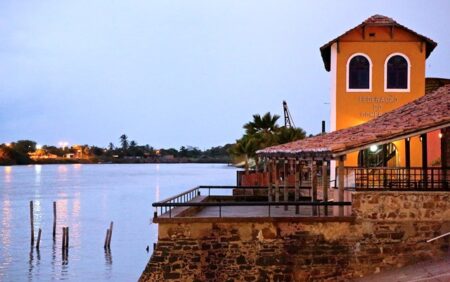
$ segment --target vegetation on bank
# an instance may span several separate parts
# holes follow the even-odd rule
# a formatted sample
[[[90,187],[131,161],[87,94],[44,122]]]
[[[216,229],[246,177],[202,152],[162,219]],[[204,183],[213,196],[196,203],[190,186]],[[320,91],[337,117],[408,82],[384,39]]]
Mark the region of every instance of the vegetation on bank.
[[[5,144],[0,144],[0,165],[52,164],[77,163],[230,163],[230,158],[228,152],[231,145],[213,147],[204,151],[192,146],[183,146],[178,149],[173,148],[161,149],[156,149],[149,145],[140,145],[134,140],[129,140],[126,134],[120,135],[118,147],[111,142],[104,148],[96,146],[86,145],[75,145],[71,146],[63,145],[58,147],[49,145],[39,146],[35,141],[29,140],[20,140],[16,142]]]
[[[286,143],[305,138],[306,136],[306,132],[300,128],[282,126],[280,127],[277,123],[280,117],[277,115],[272,115],[268,112],[262,116],[258,114],[253,115],[253,120],[243,125],[245,132],[241,138],[235,141],[237,142],[232,145],[229,151],[235,163],[243,162],[246,170],[248,172],[252,159],[254,162],[254,167],[259,167],[260,163],[259,159],[256,153],[259,150],[267,147]]]

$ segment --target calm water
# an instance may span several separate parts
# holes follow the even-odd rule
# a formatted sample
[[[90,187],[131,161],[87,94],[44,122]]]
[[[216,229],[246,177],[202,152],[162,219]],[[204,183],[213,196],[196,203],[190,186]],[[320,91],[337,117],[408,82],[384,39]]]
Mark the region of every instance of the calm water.
[[[157,226],[151,223],[153,213],[152,202],[160,200],[201,184],[231,185],[235,184],[235,170],[224,165],[210,164],[178,164],[76,165],[60,165],[0,167],[0,281],[44,281],[59,280],[82,281],[136,281],[143,270],[151,254],[153,242],[157,240]],[[42,228],[41,248],[39,252],[30,248],[29,200],[34,200],[34,229]],[[61,251],[61,230],[62,226],[68,226],[70,233],[70,244],[68,262],[63,261]],[[111,246],[111,255],[105,254],[103,247],[105,235],[110,221],[114,221],[114,227]],[[55,245],[52,239],[53,213],[52,201],[57,201],[57,236]],[[146,253],[146,245],[150,246],[150,252]]]

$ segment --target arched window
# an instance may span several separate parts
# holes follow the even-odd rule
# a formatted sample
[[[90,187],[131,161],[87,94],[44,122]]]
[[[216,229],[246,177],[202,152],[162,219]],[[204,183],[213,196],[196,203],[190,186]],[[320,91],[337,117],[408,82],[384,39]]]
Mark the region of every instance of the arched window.
[[[388,57],[385,68],[386,68],[385,81],[385,86],[386,90],[391,90],[395,91],[397,90],[404,91],[409,89],[409,62],[406,56],[399,54],[393,54]]]
[[[371,63],[369,57],[363,54],[354,54],[349,60],[347,66],[347,91],[370,91],[371,87]]]

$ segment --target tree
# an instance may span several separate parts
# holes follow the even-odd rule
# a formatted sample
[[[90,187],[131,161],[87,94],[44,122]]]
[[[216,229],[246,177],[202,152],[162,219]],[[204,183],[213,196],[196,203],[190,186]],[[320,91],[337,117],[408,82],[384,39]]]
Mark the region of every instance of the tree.
[[[20,140],[12,144],[12,148],[17,151],[23,154],[27,154],[36,150],[36,142],[29,140]]]
[[[124,152],[125,153],[128,149],[129,145],[128,140],[128,138],[126,134],[122,134],[120,137],[120,141],[122,148],[122,149]]]
[[[237,140],[235,145],[229,150],[230,154],[234,156],[243,156],[245,159],[246,166],[248,166],[248,162],[250,158],[253,158],[257,168],[259,165],[259,160],[256,154],[256,151],[267,147],[285,143],[305,138],[306,132],[300,128],[294,128],[278,127],[277,122],[280,116],[276,115],[272,115],[268,112],[262,116],[258,114],[253,114],[253,120],[245,124],[244,125],[245,133],[241,139]],[[249,171],[247,167],[245,171]]]
[[[109,151],[113,151],[115,147],[113,143],[111,141],[108,145],[108,149]]]
[[[254,114],[253,117],[253,121],[251,121],[247,123],[243,126],[246,131],[246,134],[251,135],[259,133],[269,134],[277,132],[279,128],[277,124],[276,124],[278,120],[280,117],[279,115],[272,115],[268,112],[261,117],[259,114]]]
[[[293,128],[281,127],[277,135],[277,142],[278,144],[282,144],[305,138],[306,137],[306,133],[303,129],[299,128]]]

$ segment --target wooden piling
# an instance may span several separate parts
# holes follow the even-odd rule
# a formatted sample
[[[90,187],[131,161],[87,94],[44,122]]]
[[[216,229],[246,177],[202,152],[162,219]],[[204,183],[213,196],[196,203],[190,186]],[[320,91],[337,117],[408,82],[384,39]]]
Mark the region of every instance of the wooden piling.
[[[69,227],[66,227],[66,239],[65,241],[66,245],[65,247],[67,251],[69,247]]]
[[[66,228],[64,227],[62,227],[62,250],[64,251],[66,243],[65,244],[66,236]]]
[[[113,221],[111,221],[109,231],[108,245],[108,249],[110,249],[111,240],[112,236],[113,228]]]
[[[108,241],[109,233],[109,229],[107,229],[105,237],[104,248],[105,249],[107,249]]]
[[[37,241],[36,245],[36,249],[39,250],[40,245],[41,233],[42,232],[41,228],[39,228],[38,233]]]
[[[31,238],[31,246],[35,245],[34,244],[34,216],[33,205],[33,201],[30,201],[30,216]]]
[[[56,224],[57,216],[56,203],[54,200],[53,205],[53,218],[54,216],[53,221],[53,240],[55,240],[56,236]]]

